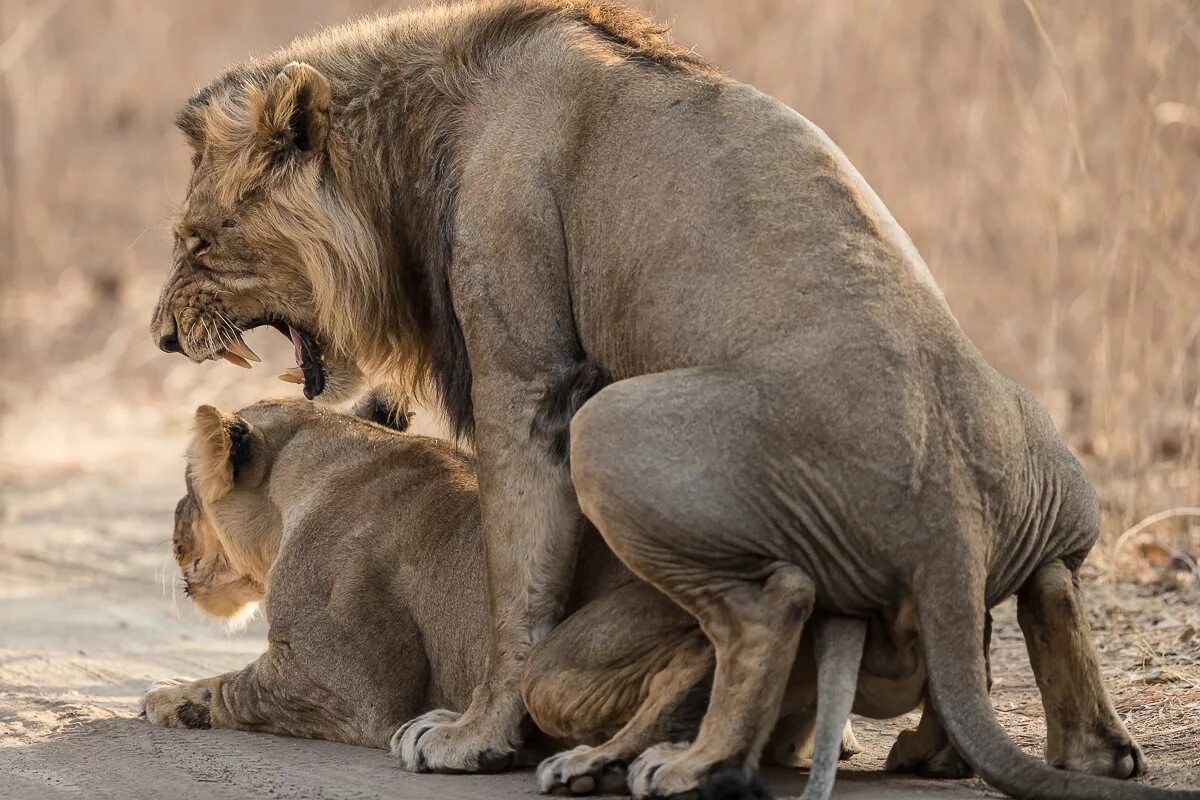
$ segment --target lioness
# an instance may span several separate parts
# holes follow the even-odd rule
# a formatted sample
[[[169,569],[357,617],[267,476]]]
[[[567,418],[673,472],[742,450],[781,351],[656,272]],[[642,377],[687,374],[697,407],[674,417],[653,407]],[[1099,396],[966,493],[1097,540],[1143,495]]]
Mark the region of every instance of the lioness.
[[[1130,798],[1164,794],[1037,764],[1004,735],[987,701],[982,635],[987,608],[1016,592],[1048,718],[1047,760],[1072,770],[1125,779],[1143,769],[1141,755],[1108,700],[1073,579],[1100,530],[1092,485],[1035,400],[990,367],[959,326],[909,238],[843,154],[817,127],[781,103],[720,74],[641,13],[613,3],[578,0],[498,0],[437,7],[334,28],[233,68],[191,97],[177,119],[194,150],[194,171],[178,218],[175,262],[153,317],[159,347],[194,359],[251,359],[240,332],[271,323],[292,338],[306,397],[344,394],[358,376],[428,385],[478,452],[493,635],[486,676],[462,716],[438,709],[408,724],[394,750],[409,770],[494,769],[516,750],[523,710],[519,686],[529,651],[560,619],[572,580],[581,508],[623,562],[694,616],[715,648],[715,676],[706,718],[690,748],[650,748],[631,765],[630,787],[639,798],[689,792],[725,763],[751,774],[774,726],[806,621],[814,612],[893,619],[902,640],[919,629],[933,703],[959,751],[989,782],[1018,797]],[[888,666],[868,644],[866,662],[876,674]]]
[[[335,412],[304,401],[262,401],[232,415],[207,405],[198,409],[186,475],[187,493],[176,506],[173,552],[183,574],[184,591],[204,612],[231,619],[264,600],[269,627],[269,650],[242,670],[194,682],[168,681],[146,694],[142,709],[150,721],[163,726],[261,731],[387,748],[400,725],[429,707],[465,708],[484,671],[488,645],[482,538],[474,461],[440,440],[398,433],[375,421],[402,428],[408,416],[370,401],[356,410],[371,420]],[[593,535],[582,552],[568,620],[532,652],[523,684],[530,711],[541,728],[563,742],[597,744],[621,730],[625,748],[610,748],[602,779],[617,776],[623,763],[662,736],[694,734],[712,670],[711,648],[693,619],[647,584],[636,580]],[[780,726],[773,754],[777,763],[799,764],[812,744],[813,662],[808,652],[799,660],[786,724]],[[843,756],[858,750],[848,725],[840,737]],[[596,788],[592,776],[570,776],[576,790]]]

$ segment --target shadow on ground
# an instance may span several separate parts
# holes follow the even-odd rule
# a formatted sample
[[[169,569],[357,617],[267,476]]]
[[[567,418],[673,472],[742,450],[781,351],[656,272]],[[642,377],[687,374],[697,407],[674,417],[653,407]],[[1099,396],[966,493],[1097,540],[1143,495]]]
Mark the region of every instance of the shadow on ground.
[[[488,776],[441,776],[408,774],[398,770],[386,752],[334,743],[230,731],[185,731],[159,728],[139,719],[122,718],[83,723],[53,737],[24,746],[0,748],[0,797],[45,800],[85,797],[130,800],[213,798],[232,800],[267,797],[316,798],[327,800],[386,798],[393,800],[502,800],[537,797],[531,770]],[[963,782],[938,782],[849,770],[840,775],[834,797],[897,800],[976,798],[988,796]],[[778,799],[800,795],[805,776],[799,771],[767,770],[767,782]]]

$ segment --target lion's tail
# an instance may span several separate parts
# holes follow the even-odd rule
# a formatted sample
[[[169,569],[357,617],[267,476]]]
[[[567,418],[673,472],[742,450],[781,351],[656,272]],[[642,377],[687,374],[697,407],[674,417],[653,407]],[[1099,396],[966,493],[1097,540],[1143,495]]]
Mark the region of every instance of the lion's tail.
[[[929,570],[917,584],[917,614],[932,699],[959,754],[991,785],[1020,800],[1200,800],[1200,791],[1170,790],[1057,769],[1022,752],[1001,727],[992,708],[987,691],[983,635],[985,616],[983,569],[969,556],[956,560],[953,554],[942,554],[934,570]],[[962,576],[968,576],[969,587],[963,592]]]
[[[814,745],[811,769],[801,800],[827,800],[831,796],[842,746],[843,732],[853,705],[867,630],[866,620],[842,616],[831,616],[815,621],[815,640],[817,675],[817,715],[814,732]]]

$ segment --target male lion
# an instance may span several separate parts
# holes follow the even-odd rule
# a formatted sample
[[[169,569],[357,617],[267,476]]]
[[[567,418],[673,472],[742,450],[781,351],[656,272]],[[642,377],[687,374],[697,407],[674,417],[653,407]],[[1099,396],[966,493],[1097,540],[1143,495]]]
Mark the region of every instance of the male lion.
[[[175,260],[152,323],[159,346],[197,360],[250,358],[239,332],[265,323],[291,336],[307,397],[346,393],[358,372],[383,381],[427,383],[478,452],[492,634],[487,673],[464,714],[433,710],[402,730],[396,752],[407,769],[461,772],[499,767],[515,752],[524,710],[518,688],[529,651],[559,620],[571,583],[581,508],[623,562],[694,616],[715,648],[715,677],[705,722],[689,748],[650,748],[631,766],[630,788],[640,797],[680,794],[702,786],[718,764],[752,773],[774,724],[803,629],[812,612],[911,621],[919,629],[933,703],[958,751],[991,783],[1019,797],[1150,797],[1162,793],[1037,764],[1004,735],[987,700],[982,638],[987,607],[1019,592],[1029,648],[1048,715],[1047,759],[1067,769],[1124,779],[1141,771],[1142,757],[1108,700],[1073,579],[1100,530],[1092,485],[1035,400],[990,367],[960,328],[912,243],[857,171],[818,128],[784,105],[715,71],[642,14],[612,3],[577,0],[498,0],[439,7],[334,28],[233,68],[190,99],[178,119],[195,152],[195,168],[178,221]]]
[[[474,461],[439,440],[393,432],[376,423],[299,401],[262,401],[232,415],[207,405],[198,409],[186,476],[187,492],[176,507],[173,549],[188,595],[204,612],[230,619],[264,601],[270,629],[268,651],[241,670],[197,681],[165,681],[146,695],[142,711],[152,723],[171,727],[243,729],[387,748],[399,726],[424,710],[440,706],[465,708],[487,662],[488,616],[483,579],[483,546]],[[619,775],[623,762],[669,733],[688,735],[695,731],[712,668],[711,648],[693,619],[660,593],[630,575],[593,534],[581,556],[569,618],[533,650],[523,680],[527,704],[539,726],[564,743],[599,743],[622,731],[597,774],[563,774],[574,753],[559,759],[557,776],[582,791]],[[812,740],[813,662],[808,651],[798,663],[773,755],[777,763],[794,764],[806,756]],[[359,412],[383,423],[408,421],[388,404],[367,403]],[[858,749],[848,725],[837,738],[843,755]]]

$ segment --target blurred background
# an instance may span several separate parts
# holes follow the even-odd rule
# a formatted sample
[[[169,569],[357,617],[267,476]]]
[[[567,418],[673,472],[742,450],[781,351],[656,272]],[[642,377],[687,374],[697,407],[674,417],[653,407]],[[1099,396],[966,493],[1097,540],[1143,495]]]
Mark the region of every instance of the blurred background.
[[[775,95],[823,127],[843,148],[914,238],[965,329],[993,364],[1038,394],[1101,485],[1112,537],[1157,511],[1200,505],[1200,4],[1193,0],[851,0],[660,0],[644,4],[662,19],[677,19],[675,36],[738,78]],[[357,0],[212,0],[196,3],[137,0],[0,0],[0,419],[4,470],[54,469],[138,451],[149,431],[181,431],[200,401],[242,405],[269,393],[295,391],[261,367],[250,377],[222,362],[198,366],[157,353],[147,332],[150,309],[170,259],[166,220],[183,193],[190,162],[171,118],[189,93],[231,62],[276,47],[323,24],[405,5]],[[287,365],[287,342],[261,331],[251,343],[272,364]],[[1200,521],[1182,515],[1155,528],[1182,534]]]
[[[778,97],[823,127],[846,152],[915,240],[963,327],[995,366],[1035,392],[1096,480],[1102,498],[1104,537],[1084,574],[1104,662],[1118,705],[1152,755],[1185,771],[1200,757],[1200,648],[1196,559],[1200,551],[1200,1],[1179,0],[643,0],[662,20],[677,19],[674,36],[737,78]],[[177,572],[166,556],[171,508],[183,485],[181,456],[194,407],[203,402],[238,408],[267,395],[299,393],[273,376],[291,362],[290,345],[272,331],[247,336],[266,362],[248,374],[220,361],[199,366],[158,353],[147,330],[151,309],[170,260],[167,220],[185,188],[190,158],[171,121],[185,97],[231,62],[269,50],[321,25],[404,5],[363,0],[0,0],[0,526],[0,706],[8,682],[24,705],[13,726],[50,731],[67,719],[129,714],[144,678],[173,674],[188,640],[197,664],[235,664],[260,642],[207,638],[169,618],[140,629],[161,607]],[[1023,679],[1002,677],[995,696],[1007,726],[1031,748],[1040,744],[1040,708],[1027,668]],[[43,629],[50,618],[104,620],[111,633],[100,634]],[[1000,660],[1025,658],[1011,617],[998,630]],[[97,579],[95,561],[121,565]]]

